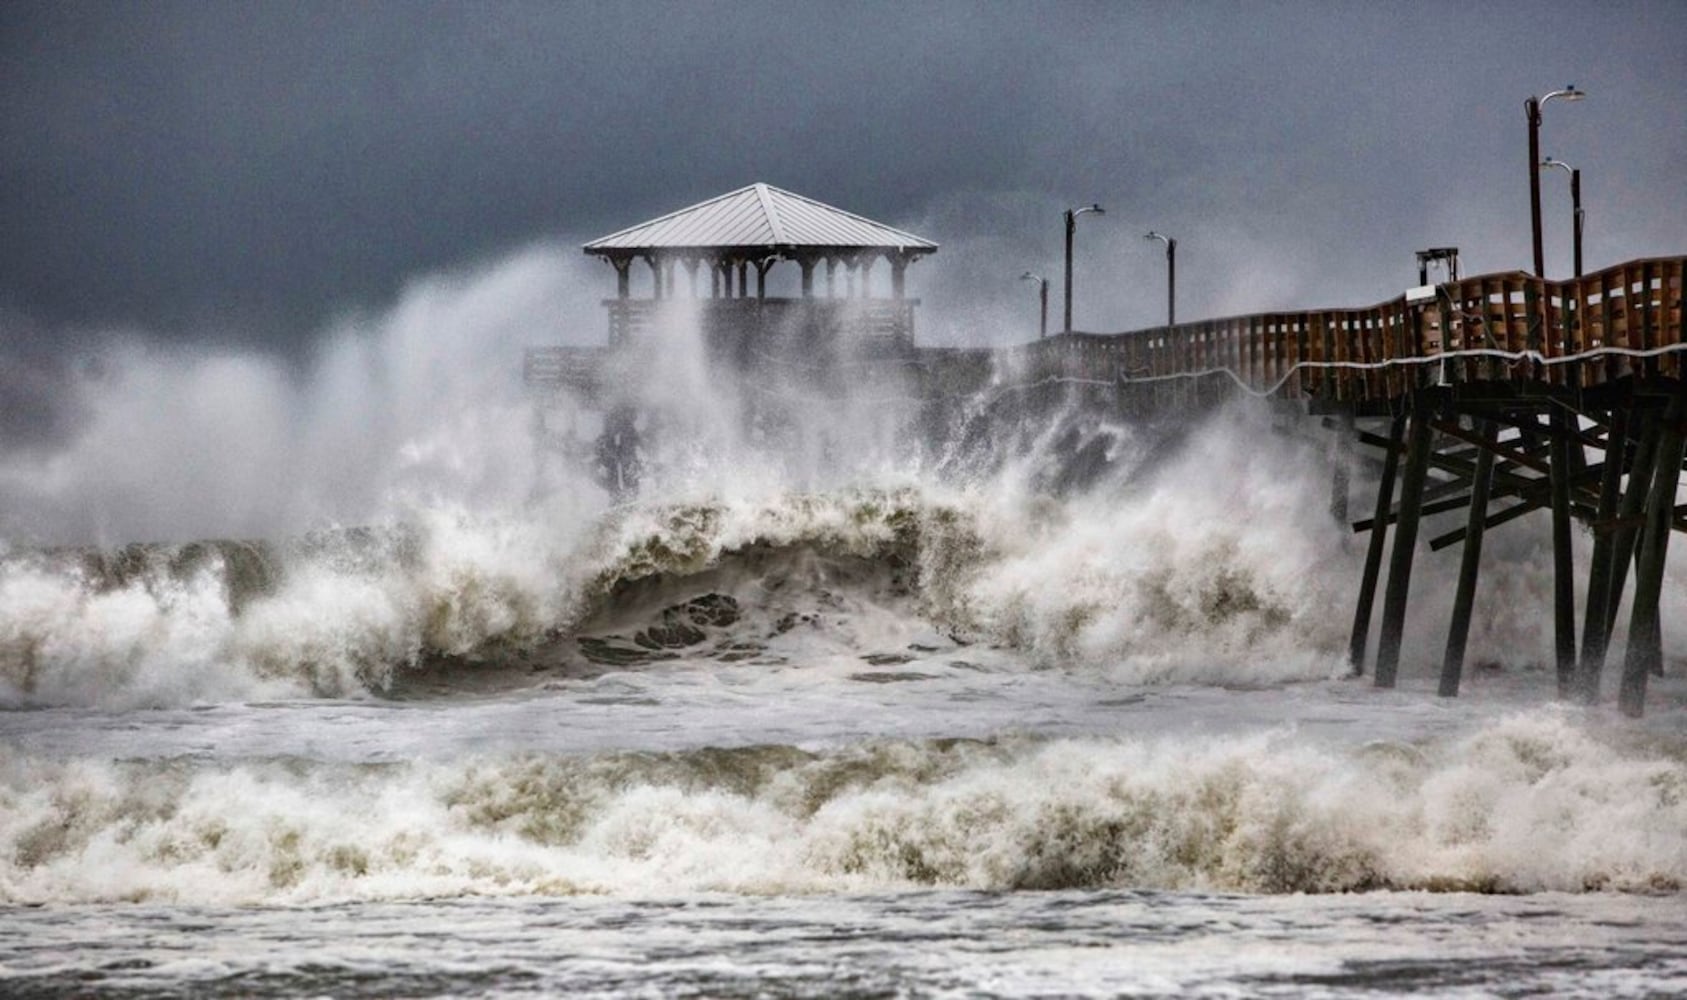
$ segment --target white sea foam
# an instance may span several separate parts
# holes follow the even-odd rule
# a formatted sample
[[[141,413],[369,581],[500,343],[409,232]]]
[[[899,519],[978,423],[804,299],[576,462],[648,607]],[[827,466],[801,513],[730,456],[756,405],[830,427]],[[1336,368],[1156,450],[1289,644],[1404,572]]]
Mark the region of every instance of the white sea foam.
[[[869,744],[820,753],[777,747],[575,757],[518,756],[447,763],[349,766],[296,761],[124,763],[0,757],[0,900],[10,903],[131,900],[218,904],[512,894],[886,891],[928,886],[992,889],[1138,887],[1286,892],[1344,891],[1379,887],[1513,891],[1678,889],[1687,879],[1687,766],[1679,755],[1614,744],[1557,711],[1542,710],[1485,725],[1462,737],[1430,743],[1332,747],[1283,731],[1233,739]]]
[[[1344,671],[1351,593],[1363,551],[1303,498],[1319,484],[1281,471],[1296,464],[1261,454],[1235,426],[1217,422],[1195,436],[1186,454],[1139,485],[1108,483],[1059,503],[1002,483],[722,497],[624,508],[590,527],[571,519],[569,509],[535,508],[494,517],[443,504],[419,512],[403,529],[405,546],[354,557],[333,546],[283,558],[273,585],[236,601],[225,556],[204,560],[185,573],[168,562],[116,582],[28,557],[0,563],[0,689],[11,702],[124,706],[378,691],[428,657],[456,657],[461,668],[568,641],[566,632],[602,616],[625,585],[660,578],[662,587],[602,627],[638,627],[629,618],[715,590],[733,595],[746,609],[743,640],[766,640],[770,617],[841,599],[853,614],[900,618],[907,633],[936,629],[964,641],[1015,649],[1029,665],[1105,672],[1125,681],[1259,683],[1326,677]],[[1488,569],[1470,661],[1539,666],[1551,632],[1544,613],[1550,575],[1536,550],[1494,558]],[[1452,568],[1427,559],[1419,581],[1418,634],[1408,667],[1439,649],[1438,597]],[[836,558],[881,564],[866,577],[836,570]],[[834,569],[818,574],[795,567],[817,559]],[[883,585],[894,573],[906,579],[900,590]],[[1216,465],[1226,471],[1216,480],[1198,472]],[[1674,580],[1666,602],[1687,592]]]

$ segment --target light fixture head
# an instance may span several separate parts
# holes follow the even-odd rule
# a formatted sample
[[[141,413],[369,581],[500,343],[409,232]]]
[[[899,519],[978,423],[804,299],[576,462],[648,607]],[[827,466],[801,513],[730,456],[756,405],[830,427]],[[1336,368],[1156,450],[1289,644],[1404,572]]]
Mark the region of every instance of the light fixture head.
[[[1573,84],[1568,84],[1563,88],[1549,93],[1541,99],[1541,104],[1556,98],[1571,102],[1580,101],[1587,96],[1585,92],[1580,90]]]

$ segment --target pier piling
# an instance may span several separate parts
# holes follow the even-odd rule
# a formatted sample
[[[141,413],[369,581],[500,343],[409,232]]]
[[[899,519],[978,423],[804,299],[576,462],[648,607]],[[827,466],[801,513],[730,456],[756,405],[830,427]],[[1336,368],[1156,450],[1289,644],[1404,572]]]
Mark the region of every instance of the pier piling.
[[[1556,673],[1559,697],[1569,697],[1576,668],[1574,573],[1571,531],[1570,485],[1574,470],[1571,459],[1571,418],[1563,406],[1554,406],[1550,415],[1549,475],[1551,494],[1553,551],[1554,555],[1554,621]]]
[[[1661,627],[1659,603],[1668,542],[1673,529],[1675,493],[1679,482],[1687,435],[1683,427],[1685,398],[1678,393],[1671,401],[1662,419],[1656,463],[1644,517],[1628,644],[1618,702],[1621,713],[1635,718],[1643,714],[1648,676],[1662,665]]]
[[[1428,393],[1421,390],[1413,394],[1411,421],[1405,468],[1402,475],[1401,496],[1386,588],[1374,683],[1378,687],[1394,687],[1400,657],[1412,565],[1433,437],[1433,404]]]
[[[1438,692],[1443,697],[1457,696],[1460,686],[1480,561],[1488,503],[1493,475],[1494,451],[1492,446],[1497,437],[1497,425],[1491,420],[1482,420],[1478,434],[1487,446],[1479,448],[1474,475],[1470,487],[1469,508],[1459,576]]]
[[[1607,433],[1594,532],[1594,548],[1590,558],[1581,655],[1578,663],[1574,694],[1582,703],[1591,704],[1598,700],[1600,680],[1609,640],[1612,579],[1616,570],[1612,565],[1616,527],[1612,522],[1616,518],[1621,497],[1621,484],[1627,449],[1629,413],[1628,407],[1618,406],[1613,408]]]
[[[1387,532],[1407,415],[1403,411],[1392,418],[1386,448],[1365,563],[1357,597],[1353,627],[1350,639],[1349,662],[1354,676],[1363,674],[1375,594]]]

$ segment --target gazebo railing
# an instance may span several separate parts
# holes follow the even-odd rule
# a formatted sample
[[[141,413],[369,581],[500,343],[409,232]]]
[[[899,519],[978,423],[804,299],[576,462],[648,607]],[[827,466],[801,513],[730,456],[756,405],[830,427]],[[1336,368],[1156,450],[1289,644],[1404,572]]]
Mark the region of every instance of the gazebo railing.
[[[913,348],[915,299],[769,298],[640,299],[604,299],[608,315],[610,345],[641,341],[666,329],[698,329],[709,339],[761,338],[772,344],[793,339],[836,338],[842,342]]]

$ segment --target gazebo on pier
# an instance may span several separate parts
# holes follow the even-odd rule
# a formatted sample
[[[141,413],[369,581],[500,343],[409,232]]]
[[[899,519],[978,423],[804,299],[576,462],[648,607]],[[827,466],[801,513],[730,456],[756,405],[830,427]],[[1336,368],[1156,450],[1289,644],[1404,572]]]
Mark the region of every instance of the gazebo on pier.
[[[912,348],[914,299],[905,297],[905,269],[918,257],[936,252],[936,243],[773,186],[757,183],[589,242],[582,249],[611,263],[617,275],[617,297],[603,301],[609,312],[609,339],[612,347],[641,338],[667,316],[694,315],[709,343],[737,355],[752,341],[814,345],[853,341],[870,350],[900,351]],[[800,298],[768,297],[768,274],[782,260],[800,268]],[[872,295],[874,267],[881,259],[889,265],[889,298]],[[632,297],[636,261],[649,276],[649,298]]]

